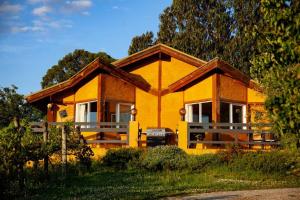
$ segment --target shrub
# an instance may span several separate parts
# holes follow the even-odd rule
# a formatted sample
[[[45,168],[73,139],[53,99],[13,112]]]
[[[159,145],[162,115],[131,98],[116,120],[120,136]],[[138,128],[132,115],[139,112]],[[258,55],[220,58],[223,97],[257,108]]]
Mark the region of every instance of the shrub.
[[[105,156],[102,159],[103,164],[106,166],[112,167],[116,169],[121,169],[128,168],[128,165],[131,163],[137,163],[141,156],[143,151],[141,149],[129,148],[121,148],[119,149],[109,149]]]
[[[183,169],[187,167],[187,159],[188,157],[186,153],[181,149],[175,146],[156,146],[158,147],[150,148],[148,149],[143,158],[141,164],[143,168],[154,171],[167,170],[179,170]]]
[[[234,158],[230,164],[229,164],[232,169],[241,170],[251,170],[260,171],[266,173],[274,172],[281,173],[285,173],[291,168],[295,161],[295,156],[288,152],[284,151],[272,151],[270,152],[250,152],[242,154],[240,154]]]
[[[219,154],[205,154],[201,155],[190,155],[188,158],[188,168],[193,171],[195,170],[197,171],[204,170],[208,167],[217,167],[221,165],[222,163],[221,158]]]

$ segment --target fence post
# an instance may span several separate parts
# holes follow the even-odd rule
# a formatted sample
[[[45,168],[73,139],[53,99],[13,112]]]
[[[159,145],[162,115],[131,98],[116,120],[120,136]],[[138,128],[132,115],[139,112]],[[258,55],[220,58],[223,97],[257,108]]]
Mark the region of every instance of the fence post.
[[[127,136],[128,138],[129,136],[128,142],[129,140],[128,144],[129,142],[129,147],[138,147],[138,137],[139,129],[139,125],[137,121],[130,121],[129,124],[129,132]]]
[[[44,124],[43,139],[44,145],[47,145],[48,137],[48,124],[46,121]],[[44,158],[44,172],[47,178],[48,178],[48,154],[46,154]]]
[[[62,152],[62,173],[64,177],[66,175],[67,161],[67,132],[66,128],[67,128],[64,124],[62,127],[62,150],[61,148]]]
[[[178,147],[184,150],[187,150],[189,145],[188,136],[189,133],[188,128],[188,122],[184,121],[179,121],[178,128]]]

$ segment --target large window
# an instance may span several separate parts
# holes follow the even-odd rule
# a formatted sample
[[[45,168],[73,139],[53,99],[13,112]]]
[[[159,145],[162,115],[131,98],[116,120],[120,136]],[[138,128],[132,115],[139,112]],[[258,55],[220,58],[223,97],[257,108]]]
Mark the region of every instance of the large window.
[[[185,104],[186,114],[186,121],[191,122],[209,123],[212,122],[212,103],[210,102],[203,102],[199,103]]]
[[[94,102],[90,102],[80,103],[76,104],[76,122],[97,122],[97,103],[95,100]]]
[[[220,121],[224,123],[246,123],[246,105],[240,104],[231,103],[221,102],[220,105]]]
[[[135,108],[133,104],[125,103],[118,103],[116,106],[116,122],[128,122],[132,120],[133,116],[131,114],[131,109]]]

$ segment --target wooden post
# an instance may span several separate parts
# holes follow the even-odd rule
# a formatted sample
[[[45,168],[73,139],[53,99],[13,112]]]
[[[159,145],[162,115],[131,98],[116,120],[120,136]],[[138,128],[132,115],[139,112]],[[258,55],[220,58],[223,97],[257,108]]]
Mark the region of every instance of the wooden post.
[[[43,139],[44,145],[47,145],[48,137],[48,122],[45,122],[44,125]],[[48,154],[46,154],[44,158],[44,172],[47,178],[48,178]]]
[[[67,161],[67,135],[66,131],[67,133],[66,127],[64,124],[62,127],[62,150],[61,148],[62,152],[62,173],[64,177],[66,175]]]

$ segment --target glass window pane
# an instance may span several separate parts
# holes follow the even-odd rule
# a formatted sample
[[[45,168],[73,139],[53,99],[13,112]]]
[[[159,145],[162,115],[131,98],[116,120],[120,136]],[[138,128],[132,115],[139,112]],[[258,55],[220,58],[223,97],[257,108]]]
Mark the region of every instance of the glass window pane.
[[[228,123],[230,122],[229,117],[229,111],[230,113],[229,108],[230,110],[229,105],[230,105],[229,103],[221,102],[220,105],[220,122],[224,123]]]
[[[233,105],[233,112],[232,110],[233,115],[232,120],[233,118],[233,123],[242,123],[242,106],[237,105]]]
[[[193,104],[192,107],[193,118],[192,122],[199,122],[199,104]]]
[[[128,105],[120,104],[120,120],[118,121],[123,122],[129,122],[131,117],[131,105]]]
[[[212,122],[212,103],[210,102],[206,102],[208,103],[202,103],[202,123],[208,123]]]
[[[79,104],[78,109],[79,107],[79,113],[78,111],[79,119],[78,117],[80,123],[81,122],[87,122],[87,104]]]
[[[90,110],[89,114],[90,118],[90,122],[97,122],[97,102],[91,102],[90,105]]]

